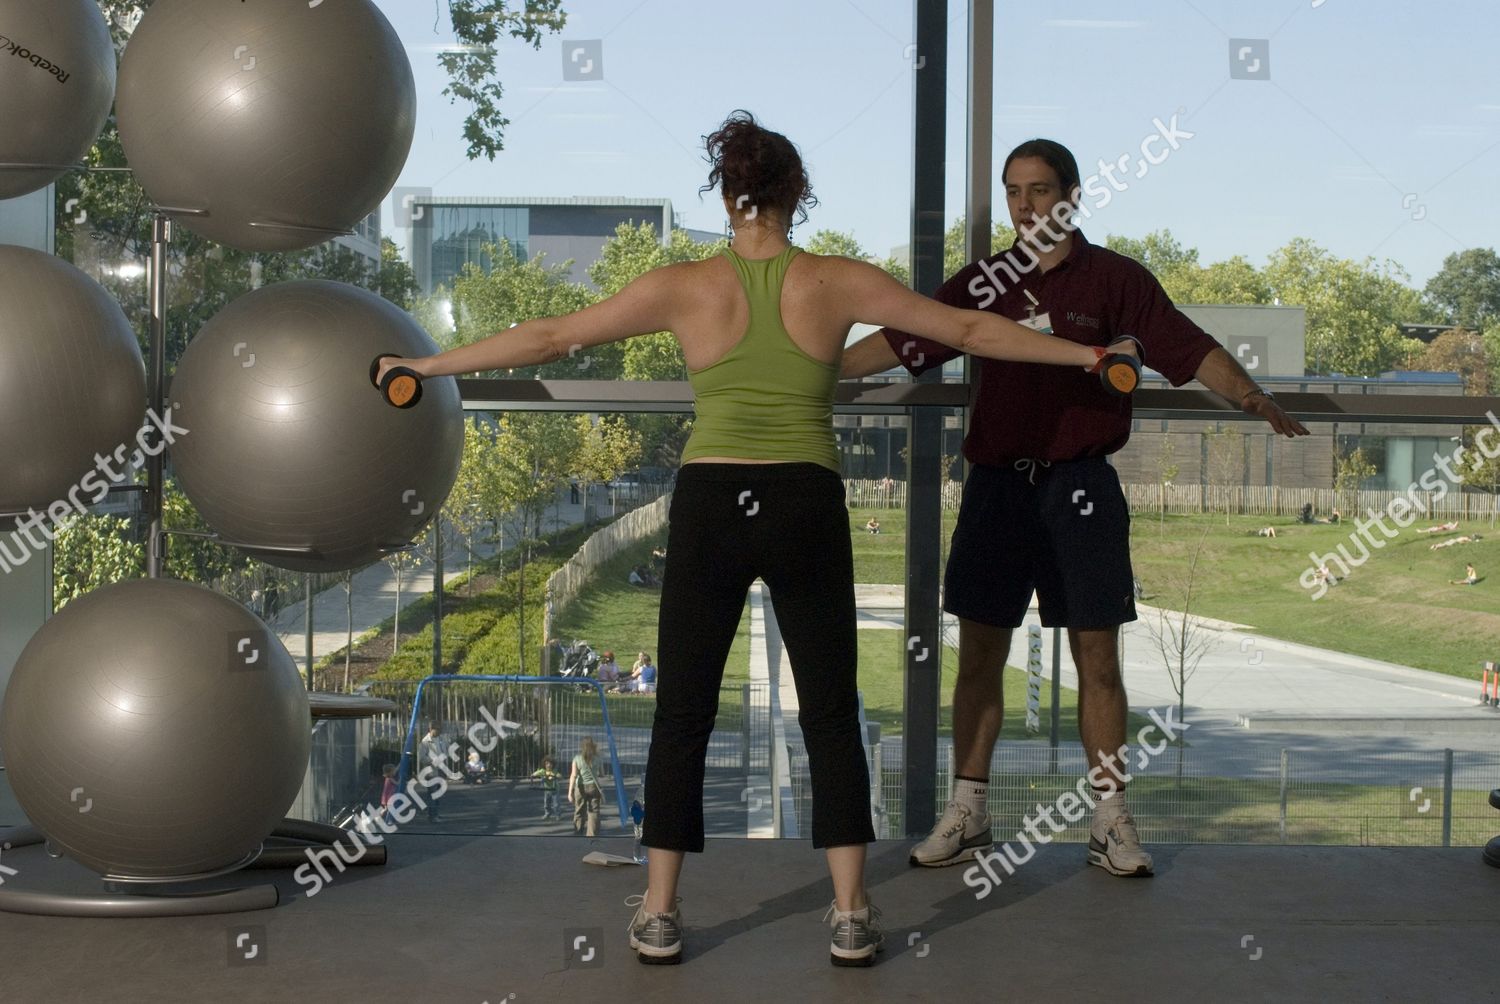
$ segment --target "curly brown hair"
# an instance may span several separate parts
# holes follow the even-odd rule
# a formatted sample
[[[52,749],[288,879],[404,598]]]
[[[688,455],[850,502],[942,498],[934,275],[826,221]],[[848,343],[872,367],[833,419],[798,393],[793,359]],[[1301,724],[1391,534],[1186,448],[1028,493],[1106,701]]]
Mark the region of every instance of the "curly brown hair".
[[[700,195],[718,188],[741,207],[746,203],[778,212],[791,224],[806,222],[808,209],[818,204],[802,159],[796,148],[786,136],[762,127],[748,110],[735,110],[718,129],[705,138],[708,162],[712,165],[707,184],[700,189]]]

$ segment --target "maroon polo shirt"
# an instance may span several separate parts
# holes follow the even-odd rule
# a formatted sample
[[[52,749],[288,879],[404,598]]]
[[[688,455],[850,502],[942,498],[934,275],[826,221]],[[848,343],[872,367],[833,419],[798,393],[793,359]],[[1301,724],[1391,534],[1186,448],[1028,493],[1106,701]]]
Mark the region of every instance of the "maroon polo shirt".
[[[1088,345],[1104,346],[1124,334],[1136,337],[1143,346],[1143,362],[1179,387],[1192,379],[1204,358],[1219,344],[1177,309],[1152,274],[1136,261],[1089,242],[1076,230],[1066,259],[1044,273],[1029,250],[1019,245],[965,267],[942,286],[934,298],[958,308],[986,309],[1018,322],[1026,319],[1034,297],[1036,317],[1049,314],[1053,335]],[[1027,458],[1054,462],[1104,456],[1124,447],[1131,429],[1132,398],[1109,395],[1097,376],[1078,368],[976,358],[978,387],[963,455],[972,463],[996,466]],[[882,332],[905,367],[915,375],[961,355],[958,350],[890,328]]]

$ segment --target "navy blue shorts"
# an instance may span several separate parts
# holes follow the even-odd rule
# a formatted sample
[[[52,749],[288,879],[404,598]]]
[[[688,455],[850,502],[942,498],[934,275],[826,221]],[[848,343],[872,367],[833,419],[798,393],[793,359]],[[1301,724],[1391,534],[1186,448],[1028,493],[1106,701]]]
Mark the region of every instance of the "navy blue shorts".
[[[1020,627],[1035,590],[1043,626],[1106,630],[1136,619],[1134,581],[1129,552],[1129,512],[1116,472],[1102,457],[1043,466],[1028,460],[1006,467],[970,465],[945,575],[944,610],[958,617],[996,627]]]

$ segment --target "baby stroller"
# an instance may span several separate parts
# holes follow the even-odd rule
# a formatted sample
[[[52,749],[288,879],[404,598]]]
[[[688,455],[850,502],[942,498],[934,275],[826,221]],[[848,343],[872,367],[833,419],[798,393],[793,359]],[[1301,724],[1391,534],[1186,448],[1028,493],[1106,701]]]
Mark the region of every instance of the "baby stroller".
[[[593,677],[599,664],[599,656],[586,642],[575,640],[574,644],[563,652],[563,664],[557,675],[565,678],[580,679]],[[585,686],[580,690],[591,691],[593,687]]]

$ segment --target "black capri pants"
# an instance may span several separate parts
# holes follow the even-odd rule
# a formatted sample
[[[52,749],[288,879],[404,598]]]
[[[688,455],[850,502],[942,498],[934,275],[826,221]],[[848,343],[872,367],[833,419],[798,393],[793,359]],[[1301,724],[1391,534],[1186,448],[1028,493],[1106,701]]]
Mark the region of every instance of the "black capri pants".
[[[700,853],[704,847],[703,794],[706,750],[714,724],[725,663],[752,583],[758,578],[766,583],[792,668],[811,777],[813,844],[821,847],[873,842],[868,773],[858,721],[856,626],[849,517],[840,476],[813,463],[739,464],[693,463],[681,467],[669,511],[669,537],[659,616],[659,680],[646,779],[642,844],[661,849]]]

